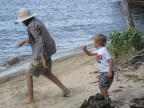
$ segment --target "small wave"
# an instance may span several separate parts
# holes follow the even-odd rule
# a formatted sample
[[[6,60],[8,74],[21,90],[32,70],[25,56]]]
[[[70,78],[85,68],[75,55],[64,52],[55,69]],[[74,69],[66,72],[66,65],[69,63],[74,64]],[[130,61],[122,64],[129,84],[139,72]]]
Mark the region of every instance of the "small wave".
[[[24,62],[25,61],[30,60],[31,56],[29,55],[22,55],[24,56],[16,57],[8,61],[4,64],[3,64],[1,68],[0,66],[0,71],[3,70],[4,70],[15,65],[20,64],[20,62]]]
[[[0,72],[6,70],[8,68],[4,67],[0,67]]]
[[[9,66],[14,65],[20,62],[21,61],[23,61],[19,58],[16,58],[12,59],[13,60],[6,62],[8,63],[3,65],[4,66],[8,65],[7,64],[9,65],[11,65]]]

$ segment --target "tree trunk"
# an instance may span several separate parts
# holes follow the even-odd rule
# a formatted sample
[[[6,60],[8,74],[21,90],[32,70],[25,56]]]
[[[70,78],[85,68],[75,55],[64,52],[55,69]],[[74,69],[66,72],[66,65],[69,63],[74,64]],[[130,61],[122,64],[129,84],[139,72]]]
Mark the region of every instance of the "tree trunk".
[[[128,2],[128,0],[122,0],[122,5],[125,18],[127,26],[127,28],[134,27],[134,25],[132,17],[130,12],[130,8]]]

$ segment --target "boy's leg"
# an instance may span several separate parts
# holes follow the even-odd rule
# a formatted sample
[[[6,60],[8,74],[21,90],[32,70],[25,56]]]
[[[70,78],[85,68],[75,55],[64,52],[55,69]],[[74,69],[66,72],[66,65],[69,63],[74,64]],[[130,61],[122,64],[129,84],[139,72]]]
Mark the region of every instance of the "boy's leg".
[[[101,73],[99,77],[99,84],[100,92],[104,95],[106,100],[110,100],[109,95],[107,90],[111,85],[113,81],[114,75],[114,71],[113,73],[113,77],[109,78],[108,79],[107,73]],[[106,90],[106,88],[107,88],[107,89]]]
[[[43,75],[50,80],[62,89],[63,93],[62,96],[64,97],[71,92],[71,91],[64,86],[55,75],[51,74],[52,75]]]
[[[104,95],[103,91],[101,90],[103,89],[100,89],[100,93]]]
[[[109,96],[107,89],[103,88],[100,89],[101,92],[104,96],[106,100],[109,100],[110,99]]]
[[[28,74],[24,75],[26,76],[26,80],[28,92],[28,99],[27,99],[23,101],[22,100],[22,104],[27,104],[34,103],[33,90],[33,80],[32,76],[31,76]]]

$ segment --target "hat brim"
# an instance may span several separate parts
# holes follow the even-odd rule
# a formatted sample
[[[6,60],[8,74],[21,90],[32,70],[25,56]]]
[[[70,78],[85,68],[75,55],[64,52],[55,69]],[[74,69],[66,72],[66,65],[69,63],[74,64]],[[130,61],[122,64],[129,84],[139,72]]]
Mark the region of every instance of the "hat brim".
[[[30,16],[25,18],[17,19],[15,22],[15,24],[19,24],[17,23],[22,22],[26,20],[35,16],[37,14],[35,13]]]

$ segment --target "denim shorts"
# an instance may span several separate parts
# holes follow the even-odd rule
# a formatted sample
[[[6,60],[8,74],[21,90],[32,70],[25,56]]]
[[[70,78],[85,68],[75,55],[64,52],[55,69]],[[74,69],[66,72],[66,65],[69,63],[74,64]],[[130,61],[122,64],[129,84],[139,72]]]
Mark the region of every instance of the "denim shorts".
[[[52,73],[51,74],[52,63],[51,56],[46,56],[45,58],[47,66],[48,66],[48,69],[43,67],[42,60],[40,59],[38,60],[32,59],[30,64],[28,68],[27,68],[25,73],[30,74],[28,75],[39,77],[41,75],[51,75]]]
[[[108,90],[110,87],[113,81],[114,77],[114,71],[112,71],[112,77],[108,78],[110,77],[107,76],[108,72],[100,72],[99,81],[99,86],[100,90],[102,88],[104,88]]]

